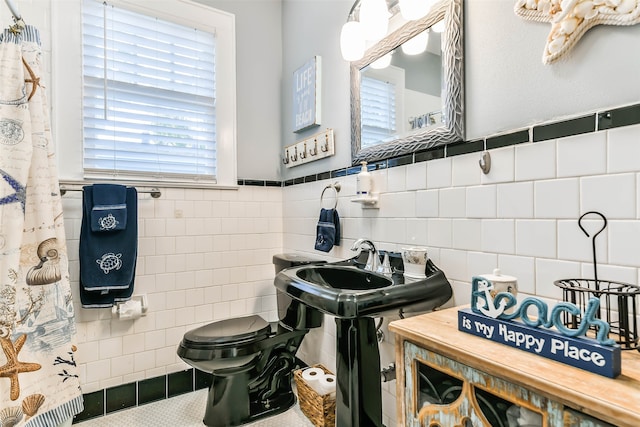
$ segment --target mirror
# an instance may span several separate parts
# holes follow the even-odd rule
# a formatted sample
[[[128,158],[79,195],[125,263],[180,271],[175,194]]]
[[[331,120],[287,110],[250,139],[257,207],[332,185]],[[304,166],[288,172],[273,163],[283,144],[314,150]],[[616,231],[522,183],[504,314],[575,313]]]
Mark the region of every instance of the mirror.
[[[442,0],[434,5],[426,16],[418,20],[407,22],[367,50],[363,59],[351,63],[351,119],[352,165],[364,161],[371,162],[464,140],[464,100],[462,0]],[[426,51],[416,55],[406,55],[403,48],[423,37],[428,38]],[[445,24],[442,32],[435,31],[433,27],[442,22]],[[390,65],[381,68],[379,64],[390,57]]]

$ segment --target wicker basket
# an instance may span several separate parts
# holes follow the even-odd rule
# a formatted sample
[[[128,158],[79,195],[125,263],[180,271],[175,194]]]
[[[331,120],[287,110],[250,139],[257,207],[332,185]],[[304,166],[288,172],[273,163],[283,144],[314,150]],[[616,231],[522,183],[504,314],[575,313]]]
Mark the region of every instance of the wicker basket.
[[[294,379],[296,384],[300,408],[307,418],[317,427],[335,427],[335,417],[336,401],[335,392],[330,393],[323,395],[319,395],[302,377],[302,369],[294,371]],[[328,375],[333,373],[320,364],[312,366],[320,368]]]

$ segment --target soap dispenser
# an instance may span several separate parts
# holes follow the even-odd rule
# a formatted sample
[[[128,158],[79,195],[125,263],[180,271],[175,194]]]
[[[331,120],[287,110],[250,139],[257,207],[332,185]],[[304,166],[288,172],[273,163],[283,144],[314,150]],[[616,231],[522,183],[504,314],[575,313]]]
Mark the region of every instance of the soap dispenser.
[[[367,162],[362,160],[361,165],[362,165],[360,173],[357,174],[356,191],[357,195],[364,196],[369,196],[371,192],[371,175],[368,171],[367,166]]]

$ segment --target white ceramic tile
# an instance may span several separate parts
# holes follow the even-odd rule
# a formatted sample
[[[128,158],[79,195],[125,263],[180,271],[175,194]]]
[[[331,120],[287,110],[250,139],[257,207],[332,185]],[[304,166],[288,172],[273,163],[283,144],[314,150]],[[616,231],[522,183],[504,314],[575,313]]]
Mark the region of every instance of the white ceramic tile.
[[[538,258],[536,261],[536,293],[541,296],[558,300],[562,300],[562,292],[560,288],[554,285],[554,281],[564,279],[579,277],[580,271],[580,263],[550,259]]]
[[[580,215],[579,208],[580,201],[579,180],[576,178],[560,179],[537,181],[534,186],[534,209],[536,218],[578,218]]]
[[[640,257],[637,255],[640,254],[640,224],[636,221],[620,221],[614,220],[608,222],[609,238],[609,263],[622,266],[640,267]]]
[[[452,219],[427,219],[427,238],[428,246],[447,248],[452,248]]]
[[[597,217],[592,215],[587,215],[580,223],[589,235],[587,236],[580,228],[577,220],[570,220],[558,221],[558,258],[567,260],[584,261],[591,261],[593,257],[593,252],[592,248],[593,236],[598,234],[595,240],[596,244],[596,252],[598,256],[599,262],[607,262],[608,256],[607,244],[609,231],[606,227],[600,234],[600,231],[605,223]]]
[[[535,294],[535,267],[534,258],[509,255],[498,255],[498,265],[502,273],[503,274],[513,276],[518,279],[518,291],[529,294]]]
[[[416,216],[415,211],[416,204],[415,199],[415,191],[408,192],[404,191],[405,192],[387,193],[379,195],[379,217],[410,217],[412,218]]]
[[[463,251],[454,249],[440,249],[440,264],[438,265],[445,273],[446,277],[450,280],[456,280],[470,282],[470,277],[468,273],[467,262],[467,251]]]
[[[165,219],[153,219],[149,218],[143,220],[144,228],[144,232],[145,236],[150,237],[164,236],[166,234],[165,223]]]
[[[512,219],[487,219],[481,221],[481,227],[482,251],[492,253],[513,254],[515,251],[515,221]]]
[[[557,140],[557,177],[563,177],[582,176],[589,175],[602,174],[606,172],[606,132],[595,132],[562,138]]]
[[[534,208],[533,199],[533,190],[534,186],[533,182],[523,182],[519,183],[497,184],[497,214],[498,218],[533,218]]]
[[[406,166],[406,190],[421,190],[426,189],[427,173],[427,162],[418,162]]]
[[[134,359],[133,355],[126,355],[124,356],[116,357],[111,359],[110,364],[111,375],[116,376],[120,376],[133,373],[134,371]]]
[[[606,280],[619,282],[628,284],[637,285],[637,277],[638,269],[634,267],[624,267],[608,265],[603,265],[598,258],[597,267],[598,280]],[[581,273],[580,278],[590,279],[594,279],[594,266],[592,261],[588,262],[583,262],[581,265]]]
[[[147,272],[149,273],[153,272],[157,273],[168,272],[178,272],[186,270],[186,261],[191,258],[184,254],[175,254],[173,255],[167,255],[164,257],[147,257]],[[164,265],[156,266],[156,262],[163,262],[164,260]],[[150,260],[154,260],[154,264],[149,263]],[[150,270],[153,268],[155,270]]]
[[[407,239],[406,244],[412,246],[424,246],[428,244],[427,234],[427,225],[428,223],[426,219],[418,218],[411,218],[406,220],[406,235]]]
[[[386,192],[394,192],[405,191],[407,187],[406,182],[407,175],[406,166],[399,166],[387,169],[387,183]]]
[[[427,190],[425,191],[417,191],[416,194],[416,209],[415,207],[417,217],[438,217],[439,211],[439,190]]]
[[[516,181],[526,181],[542,179],[550,179],[556,177],[556,140],[533,143],[520,144],[515,147],[515,177]]]
[[[497,193],[495,185],[485,185],[483,186],[476,186],[466,187],[466,217],[471,218],[495,218],[497,210]]]
[[[591,177],[586,177],[581,179],[581,212],[596,211],[600,212],[610,219],[629,219],[636,218],[636,178],[634,174],[625,174]]]
[[[462,186],[480,185],[482,172],[478,163],[483,153],[471,153],[469,154],[454,156],[452,159],[452,186],[457,187]]]
[[[501,148],[490,151],[491,159],[491,171],[487,174],[481,174],[481,184],[508,182],[514,181],[514,172],[515,168],[514,155],[514,146]]]
[[[516,220],[516,254],[534,256],[548,258],[555,258],[556,254],[556,222],[551,220]]]
[[[633,172],[640,170],[640,125],[636,125],[612,129],[607,131],[608,135],[608,173]]]
[[[497,268],[498,263],[498,259],[497,255],[492,253],[474,252],[469,252],[467,256],[468,271],[470,276],[468,281],[471,281],[472,277],[484,274],[492,274],[495,268]]]
[[[481,220],[477,219],[453,219],[452,223],[453,237],[453,248],[470,250],[475,251],[480,251],[482,246],[481,231]]]
[[[144,337],[145,343],[145,350],[156,349],[160,348],[165,346],[165,330],[155,330],[154,331],[146,332]]]
[[[156,367],[155,362],[155,355],[153,350],[147,350],[134,354],[134,371],[142,371],[154,368]]]
[[[373,222],[373,231],[372,235],[375,242],[402,242],[406,241],[406,223],[404,219],[388,218],[382,218]]]
[[[432,160],[427,162],[427,189],[442,188],[451,186],[452,178],[452,163],[451,158],[440,159]]]
[[[439,216],[445,218],[462,218],[466,216],[466,188],[448,188],[439,190]]]

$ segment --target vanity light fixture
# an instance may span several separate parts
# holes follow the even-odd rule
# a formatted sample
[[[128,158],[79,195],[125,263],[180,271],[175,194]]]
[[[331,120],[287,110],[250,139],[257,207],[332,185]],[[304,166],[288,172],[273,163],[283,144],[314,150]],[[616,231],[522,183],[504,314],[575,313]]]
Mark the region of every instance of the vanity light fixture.
[[[374,69],[383,69],[389,66],[391,62],[392,56],[392,52],[389,52],[370,64],[370,67]]]
[[[427,14],[437,0],[355,0],[349,13],[347,21],[342,28],[340,38],[341,53],[344,59],[351,62],[363,59],[367,41],[375,42],[383,38],[387,35],[389,20],[392,16],[389,12],[388,1],[393,5],[397,4],[404,19],[411,20],[418,20]]]
[[[401,47],[404,54],[409,55],[417,55],[422,53],[426,50],[429,38],[429,31],[428,29],[403,43]]]

